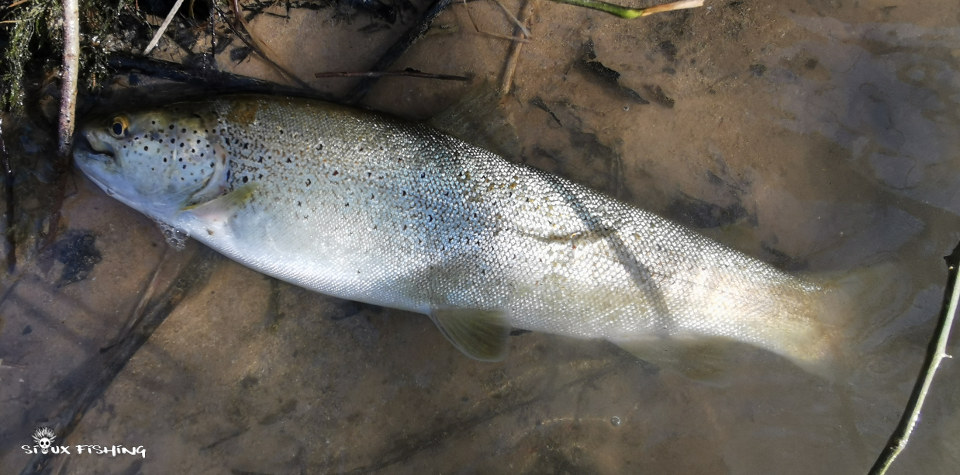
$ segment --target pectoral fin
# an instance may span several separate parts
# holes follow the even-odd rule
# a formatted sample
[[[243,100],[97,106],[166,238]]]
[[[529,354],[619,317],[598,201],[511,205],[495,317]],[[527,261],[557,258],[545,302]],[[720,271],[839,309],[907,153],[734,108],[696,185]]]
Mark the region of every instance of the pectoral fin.
[[[181,211],[187,211],[207,221],[220,221],[224,219],[236,210],[246,204],[252,197],[257,187],[255,183],[249,183],[211,200],[193,205],[185,206]]]
[[[476,309],[446,308],[433,310],[430,316],[441,332],[454,346],[468,356],[477,360],[490,362],[499,361],[505,358],[507,351],[507,342],[511,328],[502,312]]]

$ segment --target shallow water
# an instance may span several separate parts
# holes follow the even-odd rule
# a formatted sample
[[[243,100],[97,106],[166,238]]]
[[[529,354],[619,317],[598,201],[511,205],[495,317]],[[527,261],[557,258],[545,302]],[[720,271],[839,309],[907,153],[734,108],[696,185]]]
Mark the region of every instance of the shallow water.
[[[844,385],[835,387],[769,354],[745,349],[728,375],[702,382],[638,360],[609,344],[527,333],[511,338],[510,357],[499,365],[470,361],[448,344],[425,317],[333,299],[265,278],[192,243],[182,252],[171,251],[152,222],[110,199],[79,175],[65,186],[62,229],[43,251],[22,253],[16,274],[4,276],[0,318],[0,420],[11,421],[0,426],[0,473],[15,473],[41,460],[20,450],[39,426],[70,429],[57,443],[142,446],[146,456],[64,454],[45,459],[46,470],[61,473],[503,472],[863,473],[878,454],[904,406],[940,304],[945,271],[941,259],[960,238],[959,108],[960,8],[955,2],[886,3],[792,2],[734,2],[629,21],[546,2],[528,4],[532,40],[521,48],[512,95],[501,101],[501,113],[520,140],[496,144],[517,160],[571,178],[702,230],[706,235],[795,272],[841,274],[864,265],[894,261],[898,267],[892,288],[868,298],[890,298],[892,313],[874,315],[860,373]],[[369,33],[373,20],[331,21],[332,10],[293,10],[291,19],[260,16],[252,24],[283,64],[323,91],[343,96],[355,81],[310,79],[315,72],[365,69],[398,34],[391,28]],[[395,67],[447,74],[473,73],[479,81],[498,82],[509,43],[474,30],[509,35],[513,29],[494,5],[479,2],[451,7]],[[960,461],[959,372],[950,359],[944,364],[912,443],[894,466],[893,473],[951,473]],[[467,93],[469,85],[420,79],[385,78],[364,98],[363,105],[411,118],[429,117]],[[254,59],[231,63],[229,47],[217,60],[223,69],[281,80]],[[136,321],[162,321],[152,334]],[[44,157],[42,150],[24,150],[24,141],[12,150]],[[22,204],[45,210],[46,200]],[[44,167],[31,177],[41,187]]]

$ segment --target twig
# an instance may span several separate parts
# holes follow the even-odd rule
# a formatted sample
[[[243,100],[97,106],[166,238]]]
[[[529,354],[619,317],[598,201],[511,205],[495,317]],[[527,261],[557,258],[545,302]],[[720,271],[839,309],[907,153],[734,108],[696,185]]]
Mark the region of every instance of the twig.
[[[184,0],[177,0],[169,12],[143,53],[144,55],[148,55],[158,44],[163,34],[182,5]]]
[[[470,81],[470,77],[454,75],[428,73],[412,71],[386,71],[364,72],[338,72],[316,73],[314,78],[337,78],[354,77],[377,78],[388,76],[399,76],[420,78],[446,80],[465,81]]]
[[[467,0],[462,0],[460,4],[464,5],[464,9],[472,26],[477,34],[507,41],[517,41],[525,43],[530,42],[529,38],[520,38],[516,36],[511,36],[480,30],[472,14],[470,9],[466,7],[467,3]],[[512,22],[519,23],[515,16],[504,11],[504,12]],[[529,30],[523,27],[525,34],[529,34]],[[501,8],[505,8],[500,2],[496,2]]]
[[[304,89],[313,89],[304,81],[287,69],[273,60],[266,52],[270,49],[256,38],[252,33],[246,21],[243,17],[238,3],[235,1],[230,4],[240,28],[228,21],[226,24],[231,31],[239,39],[257,55],[272,67],[281,75],[294,82],[300,87]],[[213,5],[219,14],[225,16],[224,12],[214,3]],[[246,36],[240,32],[241,28],[246,34]]]
[[[30,1],[31,0],[18,0],[4,7],[6,9],[11,9],[26,3]]]
[[[946,353],[946,346],[960,299],[960,281],[957,277],[960,264],[960,242],[946,259],[948,270],[948,276],[943,305],[937,327],[929,344],[925,360],[904,412],[895,430],[891,435],[884,449],[871,469],[869,473],[879,475],[885,473],[899,454],[906,446],[919,417],[922,407],[935,374],[943,359],[952,357]]]
[[[522,21],[515,16],[498,0],[490,0],[496,4],[507,17],[516,27],[520,29],[523,34],[526,38],[530,38],[532,35],[528,28],[524,25]]]
[[[387,69],[428,30],[432,22],[441,11],[451,4],[452,0],[437,0],[428,8],[418,23],[405,32],[374,64],[370,69],[374,71],[381,71]],[[357,103],[371,88],[378,78],[372,77],[360,80],[356,86],[348,93],[343,102],[350,104]]]
[[[515,41],[511,43],[507,59],[502,77],[500,91],[501,96],[506,96],[511,92],[513,80],[523,42]],[[529,30],[522,25],[527,19],[527,12],[529,4],[529,0],[524,0],[521,5],[520,10],[521,19],[519,20],[520,24],[515,29],[514,35],[518,38],[522,38],[521,34],[529,36]]]
[[[79,64],[79,23],[78,0],[63,0],[64,15],[63,38],[64,43],[63,64],[61,87],[60,112],[58,129],[59,137],[59,153],[61,157],[66,157],[69,152],[74,128],[75,110]]]
[[[636,9],[613,4],[598,0],[551,0],[558,3],[566,4],[588,8],[608,13],[622,18],[629,19],[645,16],[657,13],[701,7],[703,4],[703,0],[682,0],[670,3],[647,8]]]

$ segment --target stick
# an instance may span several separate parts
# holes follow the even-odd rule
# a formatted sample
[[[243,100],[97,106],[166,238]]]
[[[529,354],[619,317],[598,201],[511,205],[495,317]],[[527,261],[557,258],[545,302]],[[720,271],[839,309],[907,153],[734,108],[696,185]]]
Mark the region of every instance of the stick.
[[[551,0],[558,3],[566,4],[588,8],[608,13],[622,18],[629,19],[645,16],[657,13],[701,7],[703,4],[703,0],[682,0],[670,3],[647,8],[637,9],[626,7],[597,0]]]
[[[952,357],[946,353],[946,346],[960,299],[960,281],[957,277],[960,264],[960,242],[946,259],[948,268],[948,276],[943,305],[937,327],[929,344],[925,360],[904,412],[895,430],[891,435],[884,449],[871,469],[870,474],[880,475],[885,473],[899,454],[906,446],[919,417],[922,407],[935,374],[943,359]]]
[[[509,95],[512,89],[513,84],[513,80],[523,43],[518,41],[515,41],[511,43],[504,69],[499,92],[501,97]],[[525,0],[521,3],[520,12],[520,23],[515,29],[514,33],[515,37],[520,38],[525,34],[529,34],[529,30],[524,27],[522,23],[527,21],[528,8],[530,5],[530,0]]]
[[[242,14],[238,1],[234,0],[231,4],[236,21],[237,20],[238,26],[228,21],[226,24],[236,37],[248,47],[259,57],[272,67],[282,76],[295,83],[300,87],[307,90],[313,89],[308,84],[286,68],[273,60],[268,54],[271,50],[263,43],[258,40],[253,34]],[[220,15],[226,16],[224,12],[214,3],[214,7]]]
[[[183,3],[183,0],[178,0],[171,9],[157,31],[144,51],[142,55],[148,55],[157,45],[160,39]]]
[[[450,5],[452,0],[435,0],[431,6],[427,9],[417,24],[408,30],[389,48],[384,53],[369,69],[376,71],[386,70],[397,60],[421,37],[426,33],[433,21],[443,9]],[[354,104],[361,100],[379,78],[374,77],[362,78],[355,87],[344,98],[343,103]]]
[[[419,78],[445,80],[466,81],[470,81],[470,77],[454,75],[427,73],[416,71],[372,71],[370,72],[338,72],[316,73],[314,78],[339,78],[354,77],[377,78],[388,76],[398,76]]]
[[[74,126],[75,111],[79,63],[79,23],[78,0],[63,0],[64,15],[63,38],[64,43],[63,64],[61,87],[60,112],[58,125],[59,141],[59,153],[61,157],[66,157],[70,150]]]

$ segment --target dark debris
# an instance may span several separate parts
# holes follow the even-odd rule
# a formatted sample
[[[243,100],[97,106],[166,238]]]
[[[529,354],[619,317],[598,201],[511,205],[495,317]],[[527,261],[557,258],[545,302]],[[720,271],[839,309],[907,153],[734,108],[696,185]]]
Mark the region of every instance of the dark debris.
[[[102,255],[95,245],[96,237],[88,231],[70,231],[53,246],[56,259],[64,265],[61,277],[57,283],[58,288],[64,286],[81,281],[87,278],[96,265],[102,260]]]

